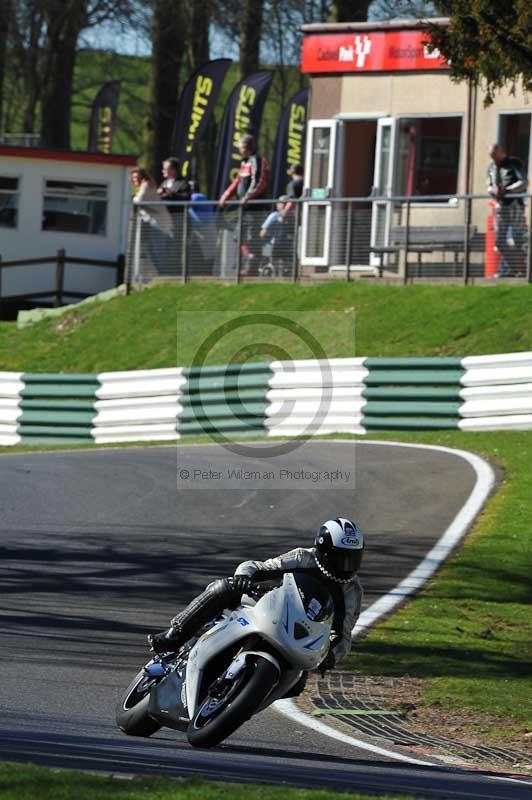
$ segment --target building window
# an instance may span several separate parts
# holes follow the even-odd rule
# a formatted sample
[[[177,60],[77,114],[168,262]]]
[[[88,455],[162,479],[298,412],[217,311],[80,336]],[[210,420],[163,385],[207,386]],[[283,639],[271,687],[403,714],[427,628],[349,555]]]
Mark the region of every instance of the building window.
[[[19,187],[19,179],[15,177],[0,176],[0,227],[5,228],[16,228],[18,221]]]
[[[107,186],[103,184],[96,184],[74,181],[46,180],[43,207],[42,230],[99,235],[105,235],[106,231],[107,201]]]
[[[398,121],[399,139],[398,161],[396,194],[406,196],[452,195],[457,193],[462,119],[458,117],[430,117],[428,118],[402,118]]]

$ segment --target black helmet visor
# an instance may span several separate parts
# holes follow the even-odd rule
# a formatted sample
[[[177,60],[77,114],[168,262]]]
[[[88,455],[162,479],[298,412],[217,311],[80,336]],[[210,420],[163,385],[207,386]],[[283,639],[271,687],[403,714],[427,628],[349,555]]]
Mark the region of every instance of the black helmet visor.
[[[345,577],[350,576],[357,572],[361,564],[363,549],[356,550],[340,549],[335,548],[328,556],[328,561],[331,569],[337,577]]]

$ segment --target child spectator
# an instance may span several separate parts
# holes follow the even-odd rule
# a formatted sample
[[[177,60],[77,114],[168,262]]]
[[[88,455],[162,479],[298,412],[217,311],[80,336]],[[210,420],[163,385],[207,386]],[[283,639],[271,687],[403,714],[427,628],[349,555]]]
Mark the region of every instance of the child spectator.
[[[260,230],[260,237],[263,238],[269,237],[272,245],[271,258],[276,274],[279,268],[283,269],[285,263],[289,261],[293,234],[293,223],[291,219],[285,220],[285,212],[289,199],[288,195],[281,195],[278,199],[276,205],[276,210],[269,214],[263,223]]]

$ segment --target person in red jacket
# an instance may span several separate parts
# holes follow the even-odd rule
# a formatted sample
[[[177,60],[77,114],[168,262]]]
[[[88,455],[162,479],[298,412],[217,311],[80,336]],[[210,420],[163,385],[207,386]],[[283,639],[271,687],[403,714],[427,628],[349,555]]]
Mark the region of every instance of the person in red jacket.
[[[219,207],[223,209],[227,201],[233,197],[237,197],[241,205],[246,206],[248,201],[258,199],[264,196],[268,187],[269,175],[269,163],[266,158],[258,154],[255,136],[247,134],[239,138],[239,149],[242,159],[238,173],[220,198]],[[257,272],[259,258],[261,250],[260,231],[260,225],[264,212],[260,206],[252,205],[244,216],[242,236],[243,254],[247,256],[248,266],[241,274],[252,274]],[[251,266],[254,260],[257,265]]]

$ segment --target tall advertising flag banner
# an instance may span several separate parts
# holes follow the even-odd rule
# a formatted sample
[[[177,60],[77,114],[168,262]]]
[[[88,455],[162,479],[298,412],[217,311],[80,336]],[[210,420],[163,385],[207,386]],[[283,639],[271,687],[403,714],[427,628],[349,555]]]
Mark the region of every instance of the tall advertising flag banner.
[[[274,74],[273,70],[261,70],[242,79],[234,88],[228,100],[224,114],[219,135],[216,168],[212,188],[212,197],[218,199],[238,172],[242,158],[238,149],[238,143],[241,136],[248,133],[258,136],[265,102]]]
[[[89,124],[88,147],[89,152],[111,153],[113,139],[117,125],[117,110],[120,91],[120,81],[116,80],[105,83],[96,96],[93,102]]]
[[[305,155],[305,144],[308,92],[307,88],[300,90],[291,97],[282,114],[277,133],[275,148],[271,172],[271,192],[273,197],[277,197],[285,193],[290,171],[290,164],[303,164]]]
[[[190,173],[190,165],[196,149],[215,106],[227,71],[232,61],[228,59],[216,59],[206,63],[197,69],[186,83],[180,97],[174,129],[172,152],[181,162],[183,176],[187,177]]]

